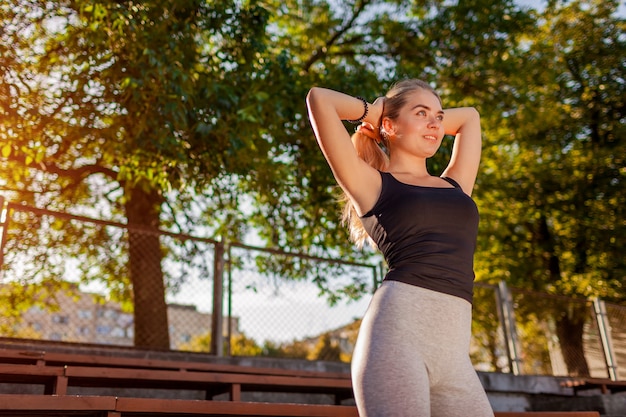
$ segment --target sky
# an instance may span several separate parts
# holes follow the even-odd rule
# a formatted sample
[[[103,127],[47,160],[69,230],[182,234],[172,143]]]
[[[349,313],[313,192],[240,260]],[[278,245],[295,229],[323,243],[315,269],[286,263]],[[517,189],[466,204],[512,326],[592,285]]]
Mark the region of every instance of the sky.
[[[516,3],[520,6],[525,7],[529,7],[535,9],[541,10],[545,6],[547,2],[544,0],[517,0]],[[617,16],[626,17],[626,1],[621,1],[618,10]]]

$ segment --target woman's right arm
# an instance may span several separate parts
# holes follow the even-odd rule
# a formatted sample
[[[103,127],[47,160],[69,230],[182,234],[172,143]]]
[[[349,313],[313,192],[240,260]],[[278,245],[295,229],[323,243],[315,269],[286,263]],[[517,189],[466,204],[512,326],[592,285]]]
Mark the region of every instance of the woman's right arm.
[[[319,145],[338,183],[353,203],[358,214],[362,215],[374,206],[380,192],[381,182],[380,174],[373,168],[359,157],[351,141],[350,136],[341,120],[354,120],[359,118],[364,114],[365,108],[364,104],[360,99],[329,89],[314,87],[309,92],[307,96],[307,104],[310,122]],[[369,103],[366,118],[362,121],[377,125],[382,111],[382,104],[373,105]]]

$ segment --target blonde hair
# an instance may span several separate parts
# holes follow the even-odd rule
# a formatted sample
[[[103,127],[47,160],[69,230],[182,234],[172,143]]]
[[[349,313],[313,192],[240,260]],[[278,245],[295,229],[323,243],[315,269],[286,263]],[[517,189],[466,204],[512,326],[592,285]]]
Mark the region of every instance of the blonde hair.
[[[378,171],[385,171],[389,163],[388,148],[389,142],[386,133],[381,129],[379,133],[379,142],[358,131],[352,135],[351,139],[358,156]],[[426,82],[418,79],[408,79],[397,82],[385,95],[384,106],[379,125],[385,117],[393,121],[397,119],[402,108],[406,104],[408,95],[417,90],[424,90],[432,92],[441,102],[441,98],[435,90]],[[348,227],[351,239],[360,249],[367,242],[373,247],[377,247],[366,232],[354,206],[344,192],[342,198],[343,204],[342,223]]]

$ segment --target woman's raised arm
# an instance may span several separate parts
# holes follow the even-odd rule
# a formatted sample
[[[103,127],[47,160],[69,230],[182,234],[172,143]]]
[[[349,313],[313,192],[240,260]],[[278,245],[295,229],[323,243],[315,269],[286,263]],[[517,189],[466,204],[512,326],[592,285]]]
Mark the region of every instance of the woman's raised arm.
[[[307,96],[307,104],[309,116],[313,130],[319,145],[338,183],[352,201],[359,215],[363,214],[373,206],[379,194],[381,181],[380,176],[376,170],[359,157],[350,139],[350,135],[344,126],[341,120],[358,120],[377,125],[382,111],[382,103],[374,105],[368,103],[361,99],[336,91],[324,88],[314,87],[309,92]]]
[[[480,116],[477,110],[472,107],[464,107],[460,108],[445,109],[443,125],[446,134],[455,136],[451,158],[448,166],[445,170],[442,176],[449,177],[457,181],[466,194],[471,195],[475,182],[480,162],[482,142],[481,133]]]

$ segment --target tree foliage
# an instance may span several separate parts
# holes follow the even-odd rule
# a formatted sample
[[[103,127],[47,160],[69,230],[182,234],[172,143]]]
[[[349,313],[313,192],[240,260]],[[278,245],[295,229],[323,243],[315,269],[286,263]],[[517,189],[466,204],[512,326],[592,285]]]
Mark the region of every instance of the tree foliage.
[[[520,69],[513,79],[517,97],[511,110],[503,115],[510,130],[493,132],[495,136],[488,139],[484,166],[478,192],[481,204],[482,232],[477,255],[477,272],[482,278],[494,280],[505,279],[517,287],[579,297],[599,296],[614,301],[623,300],[625,272],[619,237],[626,226],[624,208],[624,125],[625,61],[624,21],[614,15],[617,2],[576,2],[565,4],[554,2],[547,8],[537,26],[529,35],[520,54]],[[583,353],[583,329],[589,317],[587,305],[574,301],[548,314],[554,320],[569,374],[588,375],[589,371]],[[532,322],[533,313],[529,312],[527,318]]]
[[[491,283],[505,278],[513,286],[568,295],[623,300],[625,212],[624,163],[626,51],[623,18],[616,14],[618,2],[593,0],[550,1],[544,10],[522,9],[512,0],[472,0],[463,2],[354,0],[344,2],[187,0],[109,2],[56,0],[13,0],[0,6],[2,26],[0,48],[1,188],[8,199],[51,209],[85,212],[129,223],[120,247],[104,245],[117,232],[109,228],[60,227],[55,235],[67,254],[83,256],[99,269],[84,268],[83,280],[104,279],[118,299],[134,299],[135,314],[144,314],[146,331],[161,335],[154,346],[166,346],[164,318],[145,312],[165,309],[159,303],[172,280],[159,266],[166,252],[153,232],[160,228],[188,233],[201,228],[213,236],[240,242],[252,234],[270,246],[317,255],[338,255],[363,259],[373,252],[355,252],[339,220],[338,189],[308,127],[304,98],[310,86],[320,85],[375,99],[400,77],[423,77],[440,90],[446,106],[471,105],[481,111],[484,133],[483,163],[474,195],[482,215],[476,262],[477,278]],[[302,277],[303,264],[285,262],[274,265],[274,273]],[[432,173],[439,173],[448,157],[451,139],[429,164]],[[583,325],[576,314],[555,319],[562,332]],[[26,233],[12,251],[35,246],[40,242],[34,233]],[[38,282],[54,282],[59,273],[40,271]],[[138,305],[139,296],[162,285],[155,296]],[[333,287],[322,272],[315,277],[321,289]]]
[[[157,231],[164,221],[162,210],[170,192],[182,195],[181,202],[195,190],[203,190],[218,179],[247,172],[255,160],[267,160],[267,140],[257,138],[259,121],[254,112],[269,95],[259,90],[264,65],[257,55],[262,46],[267,11],[254,5],[219,2],[184,1],[127,3],[72,1],[15,1],[0,8],[4,24],[2,76],[5,84],[2,97],[4,124],[3,169],[11,199],[53,209],[98,206],[98,198],[108,197],[107,217],[124,218],[129,226],[124,242],[127,258],[108,258],[108,265],[126,261],[128,267],[110,281],[105,273],[116,268],[100,268],[99,276],[108,283],[125,282],[129,285],[117,296],[122,299],[133,296],[137,345],[169,348],[164,292],[166,285],[160,263],[163,256]],[[65,246],[68,254],[82,254],[95,259],[78,243]],[[104,242],[95,235],[85,231],[86,240]],[[250,145],[266,158],[248,152]],[[22,239],[16,245],[29,248],[29,242]],[[52,272],[42,279],[60,279]],[[250,75],[259,71],[258,79]]]

